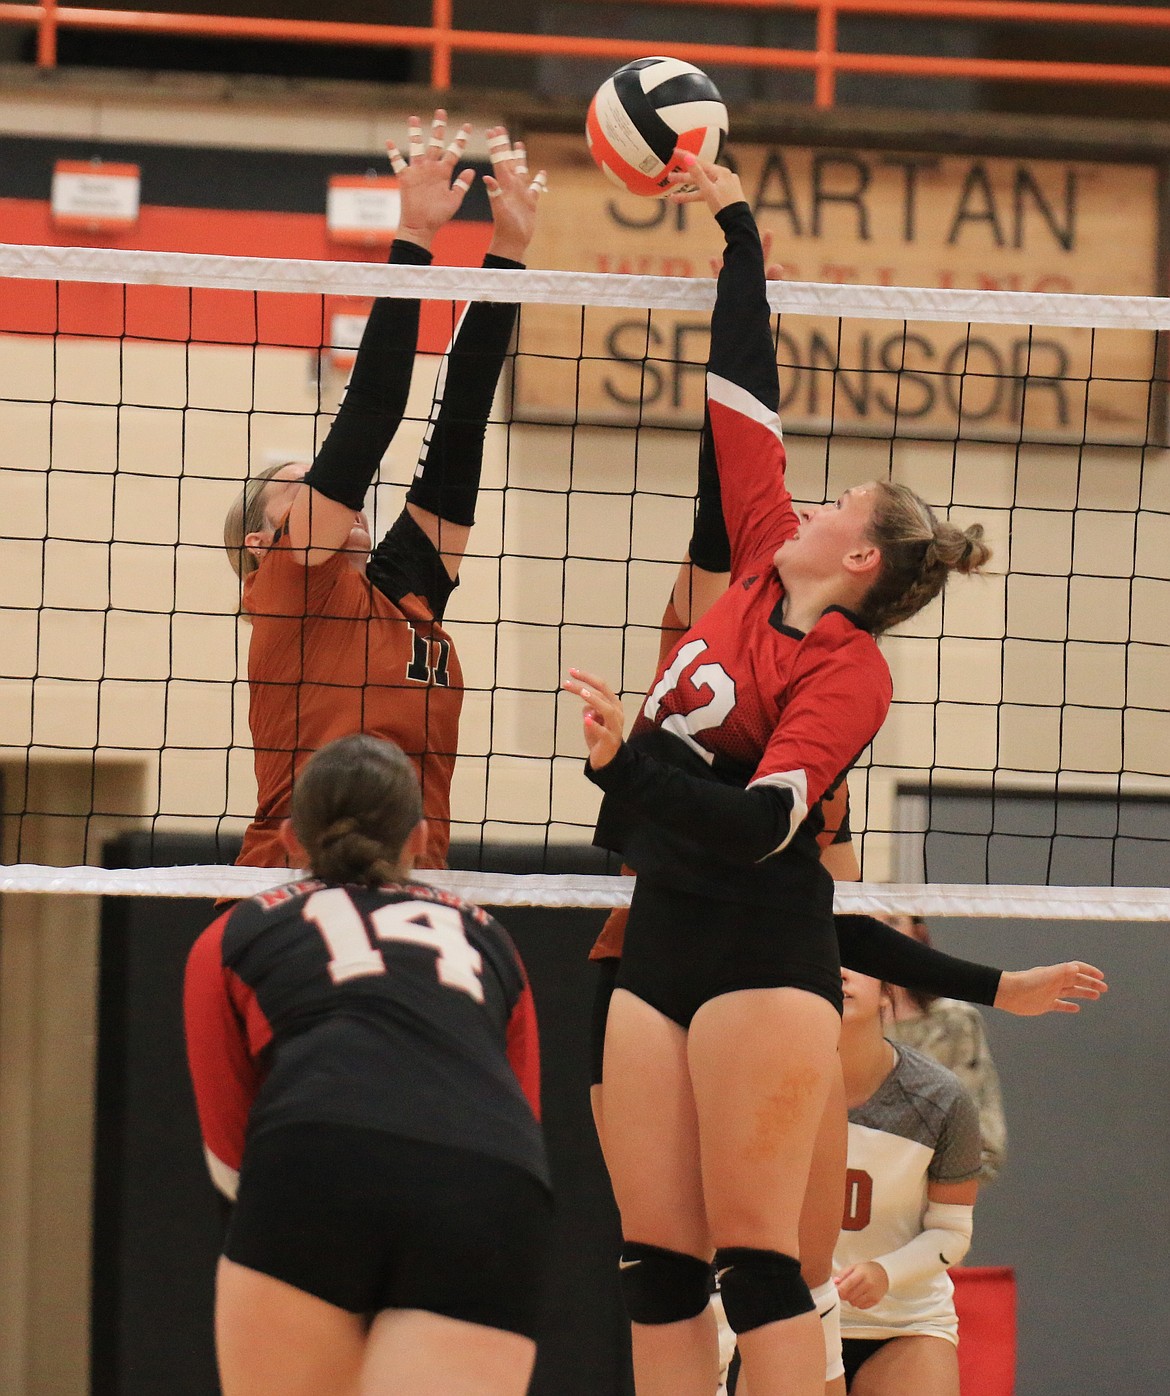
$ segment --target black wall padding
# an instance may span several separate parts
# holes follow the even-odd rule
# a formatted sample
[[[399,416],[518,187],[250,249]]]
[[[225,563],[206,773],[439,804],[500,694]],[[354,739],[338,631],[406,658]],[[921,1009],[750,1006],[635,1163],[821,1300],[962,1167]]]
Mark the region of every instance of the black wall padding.
[[[94,1219],[92,1396],[216,1396],[212,1319],[214,1270],[225,1214],[206,1174],[185,1062],[181,1018],[181,986],[186,953],[214,914],[212,903],[188,899],[106,898],[102,917]],[[532,1396],[631,1396],[627,1331],[617,1287],[618,1221],[592,1126],[588,1100],[589,1019],[594,977],[586,955],[605,913],[531,908],[498,912],[524,957],[533,986],[542,1038],[544,1120],[558,1202],[558,1254],[544,1335],[531,1388]],[[452,848],[452,865],[513,872],[602,870],[593,849],[498,848],[472,846]],[[110,867],[204,863],[218,860],[211,838],[128,835],[108,845],[105,862]]]

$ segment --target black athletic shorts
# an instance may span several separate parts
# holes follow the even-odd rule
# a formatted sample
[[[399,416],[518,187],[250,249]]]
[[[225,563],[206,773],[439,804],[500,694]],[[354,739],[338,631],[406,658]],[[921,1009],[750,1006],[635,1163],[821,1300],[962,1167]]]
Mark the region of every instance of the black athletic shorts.
[[[849,1391],[860,1367],[876,1352],[892,1339],[875,1339],[845,1338],[842,1343],[843,1357],[847,1392]]]
[[[553,1224],[552,1196],[538,1179],[515,1165],[466,1150],[411,1140],[367,1128],[327,1124],[290,1124],[273,1128],[247,1140],[237,1201],[223,1251],[230,1260],[281,1280],[350,1312],[372,1315],[387,1308],[419,1309],[535,1338],[539,1329]]]
[[[825,998],[840,1012],[843,1004],[838,945],[832,915],[832,884],[829,880],[825,905],[761,906],[707,898],[653,884],[640,875],[634,888],[616,986],[628,990],[686,1029],[702,1004],[725,993],[754,988],[795,987]]]
[[[615,986],[620,963],[620,958],[613,957],[596,961],[597,971],[592,1011],[590,1053],[591,1085],[598,1085],[602,1082],[605,1033],[610,1003]]]

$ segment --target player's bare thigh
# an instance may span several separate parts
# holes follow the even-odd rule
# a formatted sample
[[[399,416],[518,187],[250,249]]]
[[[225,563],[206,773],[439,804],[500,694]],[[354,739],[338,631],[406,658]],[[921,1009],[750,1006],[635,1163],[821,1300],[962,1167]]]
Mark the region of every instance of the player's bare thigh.
[[[812,1289],[827,1282],[831,1276],[833,1255],[840,1231],[843,1209],[847,1157],[848,1123],[843,1076],[839,1056],[831,1076],[829,1093],[818,1129],[800,1221],[800,1254],[804,1278]]]
[[[359,1396],[516,1396],[525,1396],[536,1356],[536,1342],[519,1334],[420,1310],[386,1310],[377,1316],[371,1328]]]
[[[366,1347],[366,1320],[271,1276],[221,1257],[217,1274],[216,1309],[216,1346],[223,1396],[358,1396],[360,1375]]]
[[[851,1396],[959,1396],[959,1373],[956,1346],[944,1338],[924,1335],[909,1335],[891,1340],[875,1352],[859,1369],[851,1385]]]
[[[796,988],[738,990],[707,1001],[694,1017],[688,1036],[688,1054],[701,1140],[704,1197],[715,1245],[762,1247],[794,1255],[799,1254],[799,1223],[816,1139],[835,1073],[840,1019],[834,1007],[824,998]]]
[[[602,1142],[626,1238],[701,1257],[711,1253],[699,1166],[698,1132],[687,1062],[687,1033],[682,1027],[627,990],[614,991],[607,1020],[601,1098],[604,1123]]]

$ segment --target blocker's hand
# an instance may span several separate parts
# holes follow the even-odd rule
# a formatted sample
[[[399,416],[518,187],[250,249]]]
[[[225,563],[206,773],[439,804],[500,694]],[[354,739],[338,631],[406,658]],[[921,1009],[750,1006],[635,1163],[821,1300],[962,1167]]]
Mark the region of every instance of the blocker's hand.
[[[522,262],[535,229],[538,204],[547,187],[547,175],[542,169],[533,177],[529,176],[525,145],[520,141],[512,142],[506,128],[501,125],[487,129],[486,136],[493,172],[483,178],[491,203],[494,231],[490,253]]]
[[[1020,971],[1004,971],[994,1003],[995,1007],[1019,1016],[1037,1016],[1052,1012],[1075,1013],[1080,1011],[1080,1005],[1072,1000],[1096,1000],[1109,990],[1102,971],[1084,962],[1074,961]]]
[[[563,680],[562,688],[582,699],[585,705],[583,713],[583,725],[590,767],[598,770],[610,762],[622,745],[625,715],[620,701],[609,686],[600,678],[576,669],[570,669],[568,678]]]
[[[446,145],[447,112],[440,107],[433,114],[430,139],[424,144],[421,123],[417,116],[408,117],[409,161],[392,142],[387,142],[387,150],[393,172],[397,178],[401,201],[400,225],[395,236],[430,250],[435,233],[455,215],[475,177],[475,170],[464,170],[453,182],[452,177],[473,127],[466,122]]]
[[[676,188],[667,196],[676,203],[705,202],[714,213],[744,199],[742,186],[738,176],[729,168],[711,163],[700,162],[693,154],[676,149],[675,154],[684,169],[671,172],[666,178]]]

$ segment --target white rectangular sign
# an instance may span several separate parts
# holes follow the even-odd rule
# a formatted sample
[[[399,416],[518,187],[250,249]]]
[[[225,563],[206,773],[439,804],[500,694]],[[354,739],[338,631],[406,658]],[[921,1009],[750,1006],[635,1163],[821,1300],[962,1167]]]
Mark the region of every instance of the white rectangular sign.
[[[51,210],[54,223],[60,226],[98,231],[132,227],[139,221],[140,171],[137,165],[81,161],[58,161],[54,168],[51,190]]]
[[[389,176],[335,176],[330,179],[326,207],[326,222],[329,236],[337,241],[367,245],[387,245],[392,241],[400,219],[401,199],[396,180]]]

